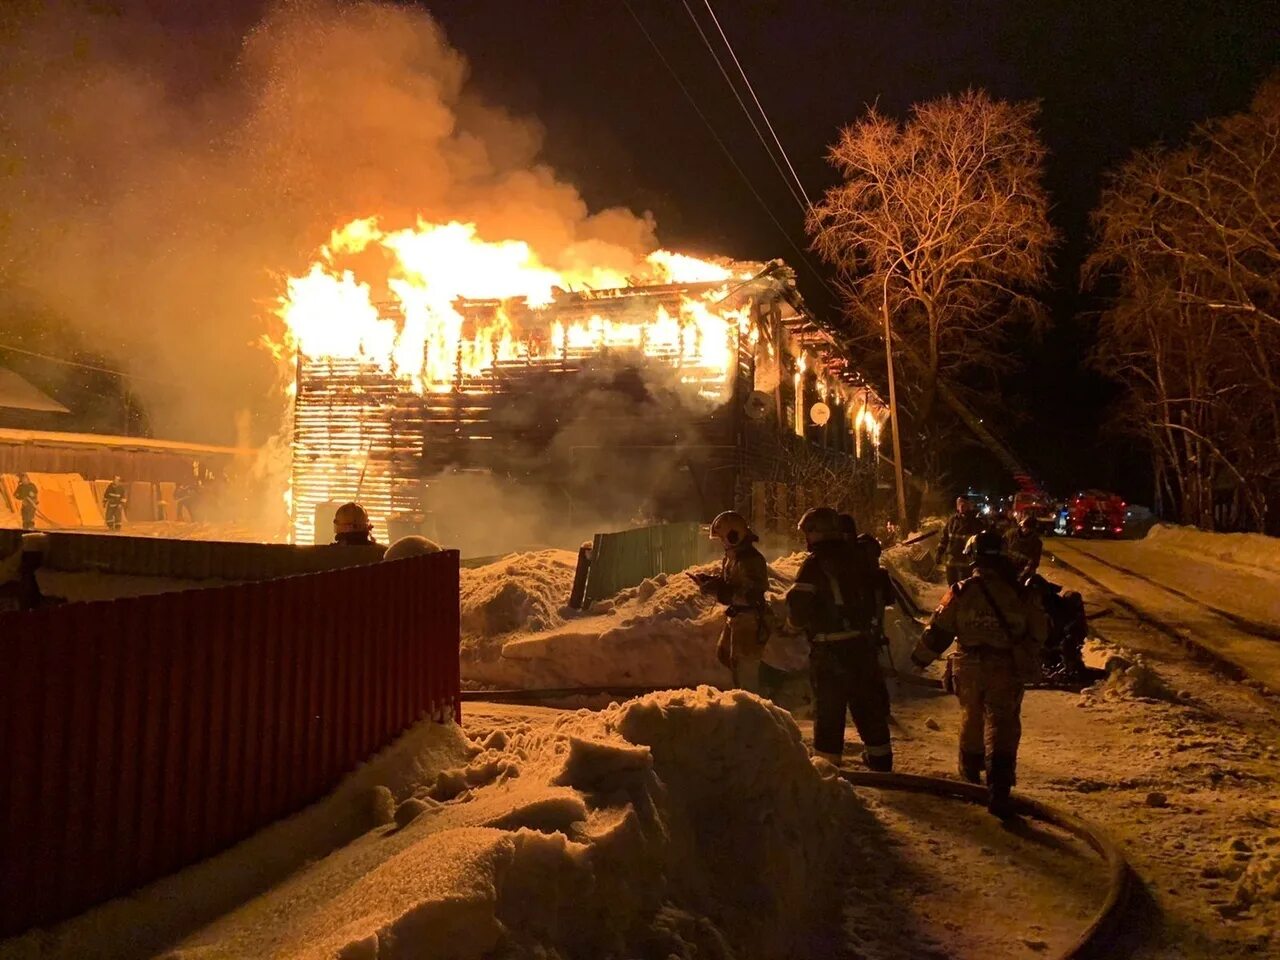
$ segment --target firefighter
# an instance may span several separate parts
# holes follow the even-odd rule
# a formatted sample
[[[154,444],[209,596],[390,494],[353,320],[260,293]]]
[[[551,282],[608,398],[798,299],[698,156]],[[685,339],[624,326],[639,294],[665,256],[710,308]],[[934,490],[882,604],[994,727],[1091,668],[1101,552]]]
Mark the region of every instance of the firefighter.
[[[1025,683],[1039,677],[1041,649],[1048,633],[1045,615],[1034,594],[1017,585],[1012,565],[1002,554],[1002,539],[992,531],[973,536],[966,548],[975,566],[972,576],[951,587],[931,619],[912,655],[914,665],[924,668],[955,642],[957,650],[948,663],[947,688],[959,698],[961,713],[958,767],[962,778],[977,784],[985,768],[988,788],[988,810],[1004,819],[1011,814],[1010,791],[1015,782],[1017,751],[1021,733],[1020,713]]]
[[[104,492],[104,507],[105,521],[109,530],[117,531],[121,529],[124,516],[124,509],[127,503],[127,491],[119,476],[115,476]]]
[[[984,525],[976,513],[971,502],[966,497],[958,497],[956,501],[956,512],[949,519],[942,529],[935,557],[936,564],[945,564],[948,586],[954,585],[969,575],[972,567],[964,555],[964,549],[969,539],[984,530]]]
[[[710,537],[723,545],[724,552],[719,575],[694,574],[700,590],[726,606],[726,619],[717,646],[717,656],[721,663],[732,670],[734,687],[759,695],[761,691],[760,670],[763,651],[768,638],[768,622],[765,595],[768,588],[768,568],[764,557],[755,546],[758,538],[750,529],[745,519],[738,512],[728,511],[718,515],[711,524]]]
[[[1032,512],[1026,512],[1021,516],[1017,525],[1007,532],[1005,542],[1005,549],[1014,569],[1017,580],[1023,584],[1036,573],[1042,557],[1042,541],[1037,528],[1037,522]]]
[[[845,541],[854,545],[863,555],[869,568],[875,575],[876,591],[876,623],[882,645],[887,644],[887,638],[883,637],[884,610],[891,605],[893,595],[888,573],[881,565],[882,546],[879,540],[870,534],[859,534],[855,518],[851,514],[841,513],[838,517],[838,524],[840,532]]]
[[[372,523],[365,509],[359,503],[349,502],[340,506],[335,513],[333,522],[334,530],[334,543],[344,545],[377,545],[372,536]]]
[[[15,498],[19,503],[23,530],[31,530],[35,528],[38,505],[39,493],[38,489],[27,473],[22,473],[15,489]]]
[[[814,752],[838,765],[843,755],[846,712],[850,713],[864,747],[864,761],[871,770],[889,772],[892,766],[888,692],[879,663],[880,631],[877,622],[877,576],[865,550],[844,538],[836,511],[822,506],[806,512],[799,525],[809,551],[786,598],[792,624],[805,632],[810,642],[810,669],[815,701],[814,726]]]

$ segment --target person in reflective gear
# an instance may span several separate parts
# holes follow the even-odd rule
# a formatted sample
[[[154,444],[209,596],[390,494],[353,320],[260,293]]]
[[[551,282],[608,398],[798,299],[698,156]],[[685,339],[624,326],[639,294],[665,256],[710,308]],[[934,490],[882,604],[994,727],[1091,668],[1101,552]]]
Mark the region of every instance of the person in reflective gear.
[[[1002,554],[1002,539],[991,531],[972,537],[968,549],[976,567],[972,576],[951,587],[932,617],[911,657],[916,666],[925,667],[955,642],[957,649],[950,662],[951,686],[961,705],[959,768],[962,777],[977,784],[985,768],[989,793],[989,810],[1002,817],[1010,813],[1009,791],[1015,782],[1017,752],[1021,734],[1020,714],[1025,682],[1038,678],[1041,652],[1047,633],[1046,617],[1034,594],[1017,585],[1012,566]]]
[[[358,503],[348,502],[338,508],[334,516],[334,543],[345,545],[372,545],[376,543],[372,536],[372,523],[365,509]]]
[[[120,530],[124,517],[124,508],[127,502],[127,491],[119,476],[115,476],[105,491],[103,499],[105,521],[109,530]]]
[[[19,482],[15,489],[15,498],[19,503],[23,530],[34,530],[38,508],[38,489],[27,473],[20,474]]]
[[[754,545],[759,540],[739,513],[729,511],[718,514],[711,526],[711,538],[720,541],[725,551],[718,575],[695,575],[700,590],[726,606],[726,620],[716,647],[719,661],[732,670],[734,687],[760,695],[760,669],[763,652],[768,636],[765,596],[768,588],[768,570],[765,558]]]
[[[954,585],[969,575],[972,568],[970,562],[964,555],[965,546],[970,538],[982,532],[985,528],[982,522],[975,512],[972,504],[964,496],[956,499],[956,512],[942,528],[934,562],[946,565],[946,574],[948,585]]]
[[[846,712],[850,713],[864,746],[864,761],[870,769],[888,772],[892,767],[888,693],[878,660],[879,630],[877,623],[877,575],[865,549],[844,539],[837,514],[829,508],[814,508],[802,517],[799,527],[805,538],[809,551],[786,598],[791,623],[806,633],[810,642],[811,679],[815,698],[814,752],[838,765],[843,755]]]
[[[1005,549],[1019,582],[1024,582],[1036,573],[1042,557],[1043,544],[1037,529],[1035,517],[1029,512],[1021,517],[1018,525],[1006,534]]]

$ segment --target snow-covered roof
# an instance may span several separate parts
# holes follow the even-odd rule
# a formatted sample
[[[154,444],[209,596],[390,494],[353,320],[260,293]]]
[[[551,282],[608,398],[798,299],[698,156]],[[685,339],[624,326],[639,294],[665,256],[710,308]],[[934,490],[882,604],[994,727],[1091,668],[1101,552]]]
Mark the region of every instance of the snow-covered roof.
[[[28,411],[58,413],[69,413],[68,408],[52,398],[10,369],[0,367],[0,407]]]
[[[250,449],[147,438],[97,434],[11,429],[0,428],[0,444],[24,444],[81,447],[91,446],[180,453],[242,455],[253,453]]]

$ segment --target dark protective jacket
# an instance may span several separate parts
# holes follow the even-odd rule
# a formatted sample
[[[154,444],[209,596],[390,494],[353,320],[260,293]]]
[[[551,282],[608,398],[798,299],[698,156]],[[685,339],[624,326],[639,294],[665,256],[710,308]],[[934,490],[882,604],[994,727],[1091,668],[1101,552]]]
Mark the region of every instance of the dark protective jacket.
[[[1039,652],[1047,637],[1047,618],[1035,593],[1019,587],[1006,572],[986,565],[977,567],[973,576],[951,587],[934,613],[912,656],[913,661],[923,665],[937,658],[954,642],[964,651],[984,648],[1029,654],[1038,662]]]
[[[104,493],[104,506],[108,508],[122,508],[127,500],[127,492],[123,483],[113,483],[109,484]]]
[[[1006,553],[1010,559],[1019,578],[1024,578],[1036,572],[1042,557],[1042,540],[1036,532],[1024,532],[1020,527],[1014,527],[1006,535],[1005,541]]]
[[[794,626],[804,631],[810,639],[827,641],[857,636],[878,637],[877,617],[883,605],[878,598],[881,588],[878,565],[873,563],[865,545],[839,540],[817,542],[801,565],[794,584],[787,595],[789,618]]]
[[[38,501],[38,489],[34,483],[28,482],[18,484],[15,490],[15,497],[22,505],[32,509],[36,508]]]
[[[968,540],[985,529],[983,522],[973,513],[962,514],[958,513],[952,515],[942,529],[937,550],[936,558],[939,563],[944,562],[955,564],[966,563],[963,552]]]
[[[731,614],[748,609],[760,610],[764,607],[769,578],[767,563],[763,555],[755,546],[754,538],[725,551],[719,574],[707,581],[704,590],[719,602],[728,606]]]

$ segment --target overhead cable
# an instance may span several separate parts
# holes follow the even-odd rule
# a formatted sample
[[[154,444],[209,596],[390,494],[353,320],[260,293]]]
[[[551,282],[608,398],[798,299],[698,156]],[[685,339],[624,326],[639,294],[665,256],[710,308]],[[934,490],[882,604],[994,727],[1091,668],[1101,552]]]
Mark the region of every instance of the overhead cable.
[[[721,25],[709,0],[704,0],[707,9],[749,92],[777,147],[779,153],[785,162],[797,187],[804,198],[806,210],[813,205],[771,122],[758,97],[733,47]]]
[[[779,162],[753,114],[743,99],[698,19],[687,1],[682,0],[683,6],[721,74],[762,145],[767,155],[803,213],[807,213],[809,204],[806,199],[796,189]]]

